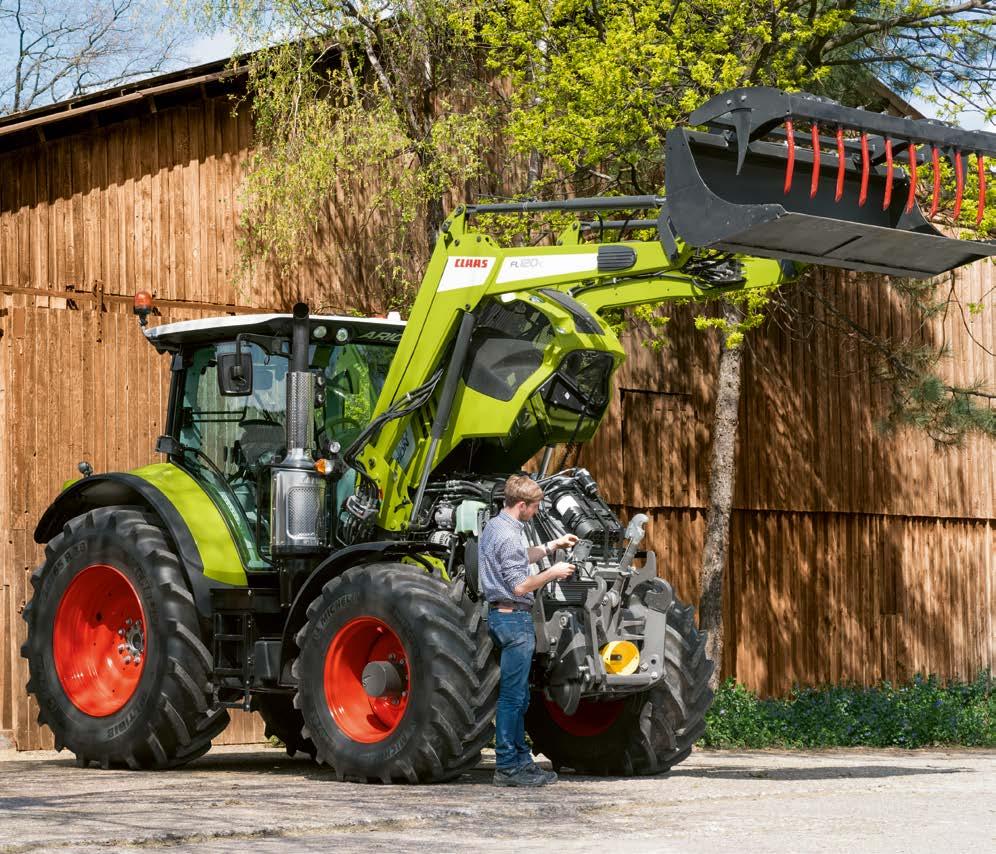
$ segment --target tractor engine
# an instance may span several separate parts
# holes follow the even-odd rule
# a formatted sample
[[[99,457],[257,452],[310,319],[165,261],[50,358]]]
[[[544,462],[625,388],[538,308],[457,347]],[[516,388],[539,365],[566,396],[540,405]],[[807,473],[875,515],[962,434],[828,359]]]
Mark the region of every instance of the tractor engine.
[[[639,549],[648,517],[637,513],[625,529],[599,494],[597,483],[585,468],[565,470],[541,481],[545,494],[541,510],[535,515],[532,534],[537,544],[573,532],[580,540],[569,553],[558,553],[554,560],[566,560],[576,565],[574,577],[545,586],[540,593],[534,613],[537,630],[537,654],[544,670],[543,684],[546,695],[570,716],[585,696],[609,699],[645,690],[662,678],[667,614],[674,599],[669,585],[657,578],[655,555]]]
[[[580,539],[571,552],[560,552],[548,562],[567,560],[577,566],[574,576],[564,581],[548,584],[538,592],[533,613],[537,637],[538,687],[569,716],[584,698],[614,699],[646,690],[664,677],[664,647],[668,613],[674,598],[669,584],[657,578],[654,552],[640,550],[647,517],[639,513],[624,527],[599,493],[597,482],[585,468],[572,468],[538,480],[544,491],[544,501],[525,532],[530,546],[536,546],[571,532]],[[477,539],[488,519],[501,510],[503,481],[477,480],[467,476],[429,484],[421,515],[428,540],[455,553],[458,541],[462,539],[468,586],[479,597]]]

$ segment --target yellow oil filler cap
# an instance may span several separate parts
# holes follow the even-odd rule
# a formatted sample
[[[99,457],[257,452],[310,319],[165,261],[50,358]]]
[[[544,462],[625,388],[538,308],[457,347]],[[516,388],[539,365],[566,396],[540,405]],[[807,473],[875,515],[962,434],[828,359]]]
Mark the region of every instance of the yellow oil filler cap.
[[[623,675],[630,675],[638,669],[640,657],[639,651],[634,643],[624,640],[616,640],[608,643],[603,647],[600,654],[607,671],[612,674]]]

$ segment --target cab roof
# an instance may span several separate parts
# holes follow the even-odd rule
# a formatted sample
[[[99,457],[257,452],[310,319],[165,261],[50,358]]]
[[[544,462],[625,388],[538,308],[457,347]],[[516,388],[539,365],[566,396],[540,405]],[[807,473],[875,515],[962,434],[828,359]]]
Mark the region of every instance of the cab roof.
[[[143,331],[146,337],[159,351],[175,350],[185,345],[231,341],[240,333],[276,336],[290,335],[292,315],[275,313],[212,317],[147,327]],[[309,316],[313,339],[334,343],[338,329],[346,329],[350,340],[389,343],[398,343],[406,325],[395,312],[386,319],[317,315]],[[316,334],[320,327],[325,327],[325,334]]]

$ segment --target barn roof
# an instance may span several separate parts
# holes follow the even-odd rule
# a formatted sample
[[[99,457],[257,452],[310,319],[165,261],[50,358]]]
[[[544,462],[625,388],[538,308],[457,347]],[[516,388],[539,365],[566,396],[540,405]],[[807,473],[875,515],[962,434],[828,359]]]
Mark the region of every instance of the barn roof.
[[[248,62],[253,54],[243,54],[136,81],[44,106],[0,117],[0,150],[39,141],[66,136],[73,133],[202,98],[244,94]],[[871,78],[870,91],[885,104],[889,113],[917,118],[924,117],[917,109],[876,78]]]
[[[0,150],[62,137],[139,115],[151,113],[202,98],[241,94],[244,90],[247,56],[215,61],[125,84],[36,108],[0,116]]]

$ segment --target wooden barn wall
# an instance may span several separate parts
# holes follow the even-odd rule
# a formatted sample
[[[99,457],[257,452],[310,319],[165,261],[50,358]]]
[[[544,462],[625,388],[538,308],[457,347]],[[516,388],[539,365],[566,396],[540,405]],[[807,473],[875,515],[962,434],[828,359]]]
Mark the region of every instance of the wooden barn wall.
[[[888,410],[888,388],[876,380],[869,354],[840,332],[833,318],[843,312],[865,328],[919,344],[948,345],[952,355],[940,368],[951,383],[968,386],[977,380],[996,387],[996,316],[991,301],[996,276],[992,263],[959,271],[951,285],[963,304],[988,301],[988,310],[973,318],[952,304],[945,316],[913,329],[904,301],[879,279],[822,270],[783,293],[794,323],[778,323],[778,315],[750,338],[745,360],[738,440],[735,509],[725,593],[727,638],[723,672],[766,694],[782,694],[794,685],[846,680],[868,683],[928,672],[967,679],[996,664],[996,462],[993,440],[973,435],[959,447],[941,448],[920,431],[886,433],[876,427]],[[673,346],[659,354],[644,345],[648,330],[637,326],[625,338],[629,359],[620,371],[610,413],[594,441],[580,455],[624,517],[649,510],[649,543],[660,554],[659,569],[686,601],[699,602],[698,572],[705,527],[711,418],[719,353],[716,335],[693,330],[694,307],[677,310],[668,327]]]
[[[161,313],[152,323],[286,306],[299,297],[330,310],[381,308],[362,187],[351,190],[355,206],[331,213],[317,232],[315,258],[293,277],[262,274],[236,286],[238,191],[252,135],[247,116],[233,116],[228,101],[216,98],[0,155],[0,730],[24,749],[52,746],[25,691],[23,607],[30,594],[29,575],[43,554],[31,534],[44,508],[83,458],[99,470],[119,470],[147,463],[164,417],[166,364],[144,340],[130,311],[131,294],[143,288],[155,293]],[[726,671],[762,693],[781,693],[796,683],[897,678],[922,670],[963,678],[994,662],[996,481],[992,442],[976,438],[945,452],[911,431],[886,437],[873,428],[886,406],[885,389],[874,382],[865,356],[826,323],[837,305],[873,328],[934,343],[945,341],[957,357],[945,368],[961,382],[983,379],[994,385],[994,313],[965,319],[955,309],[929,327],[914,330],[897,297],[878,280],[823,273],[812,284],[786,289],[786,298],[807,322],[791,334],[774,322],[752,335],[746,360],[728,594]],[[603,430],[581,456],[625,515],[645,510],[662,571],[684,599],[697,602],[697,567],[703,532],[712,390],[718,355],[715,336],[693,331],[691,310],[681,309],[669,324],[672,346],[659,355],[640,345],[645,331],[636,326],[627,337],[628,359]],[[993,285],[992,265],[960,273],[955,286],[965,302],[981,298]],[[256,717],[236,714],[224,738],[235,743],[263,737]]]
[[[147,344],[129,307],[125,303],[110,304],[105,311],[67,308],[60,300],[46,307],[47,298],[5,295],[0,310],[0,352],[3,418],[0,428],[0,640],[0,731],[10,731],[19,749],[52,748],[52,732],[37,725],[37,703],[26,694],[27,662],[19,654],[27,632],[21,613],[31,594],[30,574],[42,559],[42,548],[33,542],[33,530],[41,514],[66,479],[75,476],[78,461],[89,460],[96,471],[132,469],[156,459],[151,450],[162,429],[168,384],[168,361]],[[262,740],[262,725],[257,716],[236,711],[219,743],[241,743]],[[208,316],[218,311],[173,309],[164,312],[163,322]]]

